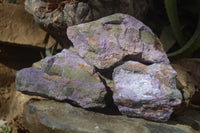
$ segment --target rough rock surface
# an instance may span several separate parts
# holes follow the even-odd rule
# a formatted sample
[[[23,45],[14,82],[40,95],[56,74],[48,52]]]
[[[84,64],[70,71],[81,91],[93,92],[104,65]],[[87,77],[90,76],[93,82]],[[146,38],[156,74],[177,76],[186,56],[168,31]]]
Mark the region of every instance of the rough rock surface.
[[[42,64],[42,69],[38,68],[26,68],[21,70],[16,73],[16,86],[17,90],[37,95],[47,96],[59,100],[71,100],[77,103],[84,108],[99,107],[105,107],[104,98],[106,94],[106,89],[104,85],[96,74],[93,74],[93,68],[82,59],[74,52],[67,50],[63,50],[62,52],[54,56],[45,58]]]
[[[114,116],[101,114],[89,111],[84,110],[80,108],[74,107],[66,103],[61,103],[53,101],[34,101],[32,100],[26,104],[24,110],[23,114],[24,120],[25,125],[31,133],[52,133],[50,132],[57,133],[67,133],[71,132],[76,133],[131,133],[135,132],[140,133],[195,133],[199,132],[195,130],[190,127],[191,126],[177,124],[173,125],[162,123],[158,123],[142,120],[144,119],[132,118],[128,118],[124,116]]]
[[[36,9],[37,7],[47,5],[43,2],[39,0],[26,0],[25,3],[25,9],[30,13],[34,15],[34,18],[37,23],[45,30],[53,36],[62,46],[67,48],[71,43],[69,41],[66,34],[65,33],[67,27],[69,26],[87,22],[95,20],[101,17],[102,17],[113,14],[118,12],[130,14],[140,19],[144,17],[144,16],[147,11],[148,3],[147,5],[147,0],[76,0],[79,2],[77,3],[68,3],[64,6],[63,10],[57,11],[55,12],[45,13],[45,9],[37,10]]]
[[[129,15],[119,13],[99,19],[99,20],[70,27],[67,29],[67,33],[74,46],[75,47],[68,50],[64,50],[60,53],[54,56],[46,57],[42,62],[41,68],[29,68],[16,72],[16,80],[17,88],[19,91],[45,96],[59,100],[66,100],[66,102],[74,101],[83,108],[104,107],[106,105],[114,109],[116,107],[113,103],[112,91],[114,91],[114,101],[122,113],[131,116],[135,116],[157,121],[167,121],[172,113],[175,106],[180,105],[182,98],[181,94],[176,88],[175,80],[176,73],[169,64],[169,61],[166,54],[163,50],[162,45],[159,40],[148,27],[138,20]]]
[[[151,65],[145,65],[138,62],[133,61],[129,61],[114,69],[113,77],[115,88],[114,86],[114,91],[113,98],[115,103],[118,107],[120,112],[129,116],[133,116],[140,117],[156,121],[167,121],[172,113],[174,108],[175,107],[181,104],[182,96],[180,92],[176,87],[175,76],[176,78],[176,73],[172,67],[168,64],[160,64],[155,63]]]
[[[169,63],[169,61],[166,54],[163,50],[162,45],[157,37],[152,33],[151,29],[146,26],[141,22],[133,17],[129,15],[121,14],[115,14],[99,19],[99,20],[83,24],[72,26],[67,29],[67,34],[69,38],[72,42],[74,46],[78,51],[81,57],[82,57],[90,63],[100,69],[108,68],[114,65],[122,63],[125,60],[138,60],[145,63]]]
[[[173,68],[175,69],[178,74],[177,75],[176,81],[177,85],[177,88],[182,91],[183,97],[185,102],[190,102],[187,100],[190,100],[195,93],[196,92],[198,92],[198,88],[195,88],[195,84],[196,86],[194,78],[193,79],[192,75],[189,74],[187,69],[182,66],[176,64],[172,64]]]
[[[107,16],[118,12],[130,14],[134,16],[139,19],[142,19],[146,13],[147,11],[148,5],[147,0],[76,0],[78,1],[77,5],[72,5],[75,3],[67,3],[64,7],[64,9],[60,11],[60,15],[63,11],[65,17],[70,18],[67,20],[65,20],[67,23],[69,25],[73,23],[73,25],[76,24],[81,24],[79,23],[84,22],[91,21],[97,19],[101,17]],[[45,2],[40,1],[42,0],[25,0],[25,8],[30,14],[34,15],[35,12],[37,12],[36,8],[43,5],[46,5]],[[51,13],[50,13],[46,15],[49,15],[49,17]]]

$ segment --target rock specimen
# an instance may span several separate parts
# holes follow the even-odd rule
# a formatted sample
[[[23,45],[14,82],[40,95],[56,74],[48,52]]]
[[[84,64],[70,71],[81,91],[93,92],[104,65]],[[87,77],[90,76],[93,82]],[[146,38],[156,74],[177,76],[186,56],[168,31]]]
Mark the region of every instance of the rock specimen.
[[[159,40],[148,27],[141,22],[130,15],[122,14],[115,14],[92,22],[76,25],[68,28],[67,31],[68,38],[72,41],[74,48],[68,50],[64,50],[60,53],[54,56],[46,57],[43,62],[41,68],[28,68],[17,72],[16,79],[17,89],[21,91],[39,95],[44,95],[59,100],[70,100],[75,102],[79,105],[84,108],[101,107],[105,107],[105,102],[108,106],[114,103],[118,106],[120,112],[126,115],[140,117],[156,121],[167,121],[173,111],[174,107],[178,106],[181,102],[182,98],[181,94],[176,88],[175,79],[176,73],[170,65],[166,54],[163,50],[162,45]],[[114,94],[113,99],[111,89]],[[109,93],[106,94],[106,88]]]
[[[26,68],[21,70],[16,73],[16,86],[17,90],[37,95],[47,96],[59,100],[71,100],[75,102],[79,105],[84,108],[99,107],[105,107],[104,98],[106,94],[106,89],[104,85],[96,74],[93,74],[93,68],[82,59],[74,52],[67,50],[63,50],[62,52],[54,56],[45,58],[42,64],[42,69],[38,68]]]
[[[53,101],[36,101],[32,100],[26,104],[23,112],[25,127],[32,133],[52,133],[50,132],[57,133],[96,133],[131,133],[135,132],[140,133],[196,133],[199,131],[196,131],[189,126],[185,125],[181,125],[179,124],[173,125],[162,123],[158,123],[142,120],[144,119],[133,118],[129,118],[122,116],[116,116],[106,115],[89,111],[84,110],[80,108],[74,107],[66,103],[61,103]]]
[[[100,69],[105,69],[110,67],[121,63],[125,60],[137,60],[141,62],[148,63],[169,63],[169,61],[166,54],[163,50],[162,45],[157,37],[152,33],[151,29],[146,26],[141,22],[133,17],[129,15],[121,14],[113,14],[115,15],[108,16],[92,22],[87,23],[69,27],[67,30],[67,34],[69,38],[73,43],[74,46],[78,51],[81,57],[88,61],[90,64],[95,66]]]
[[[192,74],[189,74],[189,70],[185,68],[182,66],[176,64],[172,64],[173,68],[175,69],[178,74],[177,79],[176,77],[177,88],[182,91],[184,101],[187,107],[188,106],[189,106],[190,101],[195,93],[196,92],[198,92],[198,88],[194,86],[198,86],[195,84],[195,80],[193,76],[192,78]]]
[[[66,34],[65,33],[67,27],[70,26],[95,20],[101,17],[107,16],[118,12],[129,14],[130,14],[140,19],[143,18],[147,11],[148,7],[147,0],[76,0],[76,2],[72,2],[66,3],[64,6],[62,3],[63,9],[64,10],[59,10],[55,12],[46,13],[44,9],[37,10],[38,7],[47,5],[48,4],[40,0],[26,0],[25,3],[25,9],[30,13],[34,15],[34,18],[35,22],[39,24],[42,28],[53,36],[63,47],[67,48],[71,44],[68,39]],[[54,4],[56,5],[52,5],[52,7],[56,7],[58,5]],[[53,3],[55,2],[51,0],[52,4]]]
[[[178,89],[177,91],[175,79],[176,73],[173,69],[169,64],[161,64],[155,63],[151,65],[145,65],[138,62],[133,61],[129,61],[114,69],[113,78],[115,87],[114,88],[114,96],[113,94],[114,101],[122,113],[131,116],[135,116],[157,121],[167,121],[173,111],[174,107],[180,105],[182,99],[182,95]]]
[[[98,0],[78,0],[75,2],[70,2],[65,4],[63,10],[58,10],[59,14],[63,14],[65,18],[63,18],[63,22],[67,23],[67,25],[72,25],[90,21],[106,16],[119,12],[129,14],[134,16],[139,19],[142,19],[147,12],[148,7],[148,3],[147,0]],[[37,11],[37,7],[41,6],[45,6],[48,4],[40,0],[25,0],[25,8],[30,14],[35,15],[36,15]],[[55,12],[51,13],[52,12],[45,14],[50,17]],[[46,19],[44,18],[37,18],[40,19]],[[55,5],[52,7],[56,7],[56,3]],[[45,8],[44,11],[45,13]]]

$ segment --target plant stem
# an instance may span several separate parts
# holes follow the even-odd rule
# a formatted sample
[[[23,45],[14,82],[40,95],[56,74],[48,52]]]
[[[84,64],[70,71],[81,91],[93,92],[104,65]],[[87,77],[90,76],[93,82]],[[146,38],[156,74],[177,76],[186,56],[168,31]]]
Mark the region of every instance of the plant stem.
[[[196,50],[200,47],[200,12],[199,14],[197,27],[192,37],[191,38],[183,47],[176,51],[168,54],[168,57],[170,57],[178,55],[183,53],[183,54],[184,55],[188,55],[195,51]],[[188,51],[185,50],[189,49],[188,50]],[[184,53],[182,52],[186,52]]]
[[[177,8],[177,0],[165,0],[165,6],[169,20],[173,31],[176,39],[177,40],[179,45],[182,46],[183,46],[184,42],[184,38],[182,32],[181,33],[181,28],[178,15]]]

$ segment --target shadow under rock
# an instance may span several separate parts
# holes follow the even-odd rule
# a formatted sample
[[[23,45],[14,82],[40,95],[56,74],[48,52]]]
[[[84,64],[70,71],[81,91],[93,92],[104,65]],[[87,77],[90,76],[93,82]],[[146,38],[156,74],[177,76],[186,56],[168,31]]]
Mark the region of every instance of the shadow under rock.
[[[31,46],[15,44],[14,43],[2,42],[0,40],[0,63],[1,63],[9,67],[17,70],[28,67],[31,67],[33,63],[38,61],[41,60],[41,54],[44,55],[45,55],[45,49],[43,48]]]
[[[85,110],[96,112],[98,113],[102,113],[106,115],[122,115],[119,110],[117,106],[115,104],[113,98],[113,92],[110,87],[107,86],[105,79],[101,77],[103,75],[99,76],[104,85],[105,85],[107,93],[104,98],[104,99],[106,106],[105,108],[89,108]]]

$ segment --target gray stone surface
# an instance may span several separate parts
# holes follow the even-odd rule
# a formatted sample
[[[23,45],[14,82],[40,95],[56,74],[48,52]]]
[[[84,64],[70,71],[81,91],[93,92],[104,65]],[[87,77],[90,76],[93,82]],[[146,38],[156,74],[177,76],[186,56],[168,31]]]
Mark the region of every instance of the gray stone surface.
[[[146,124],[146,127],[149,128],[152,133],[187,133],[187,131],[185,131],[181,128],[171,127],[167,125],[164,125],[160,124],[160,125]]]
[[[151,65],[145,65],[141,63],[133,61],[129,61],[114,69],[113,77],[114,83],[114,91],[113,98],[115,103],[118,107],[120,111],[124,114],[131,116],[140,117],[147,119],[158,121],[167,121],[172,113],[174,108],[175,107],[181,104],[182,99],[182,95],[180,91],[176,87],[176,80],[175,82],[176,73],[174,69],[168,64],[161,64],[155,63]]]
[[[79,105],[84,108],[99,107],[104,107],[105,103],[104,99],[106,94],[106,89],[104,85],[99,78],[97,74],[93,74],[93,68],[86,62],[82,59],[74,52],[64,49],[62,52],[54,56],[48,57],[45,58],[42,64],[42,69],[38,68],[26,68],[21,70],[16,73],[16,87],[18,91],[26,92],[31,94],[44,96],[52,98],[59,100],[71,100],[75,102]]]
[[[108,16],[95,21],[83,24],[72,26],[67,29],[67,34],[69,38],[72,42],[74,46],[78,51],[80,56],[90,63],[90,64],[95,66],[100,69],[104,69],[116,65],[121,64],[125,60],[135,60],[146,63],[169,63],[169,61],[166,54],[163,50],[162,45],[159,40],[152,32],[150,28],[146,26],[141,22],[133,17],[129,15],[121,14],[113,14],[115,15]]]
[[[134,118],[128,118],[124,116],[118,116],[106,115],[93,112],[84,110],[80,108],[74,107],[66,103],[61,103],[53,101],[35,101],[33,100],[28,102],[25,106],[23,114],[24,122],[27,129],[32,133],[72,133],[128,133],[183,133],[197,133],[199,132],[188,126],[179,124],[173,125],[162,123],[158,123],[147,121],[142,119]]]
[[[102,17],[113,14],[118,12],[125,13],[132,15],[139,19],[142,19],[146,13],[148,8],[148,5],[147,0],[84,0],[86,1],[77,0],[76,6],[73,5],[73,3],[67,3],[64,8],[64,9],[60,11],[64,13],[64,16],[68,17],[68,19],[66,21],[68,25],[73,24],[79,24],[82,22],[84,22],[94,20],[99,18]],[[30,14],[35,15],[33,14],[37,11],[36,9],[37,7],[46,5],[45,2],[44,2],[40,0],[25,0],[25,8]]]
[[[34,15],[34,19],[41,27],[42,28],[55,38],[63,47],[68,48],[71,44],[67,37],[66,33],[66,29],[69,25],[70,26],[91,21],[95,20],[99,18],[119,12],[124,13],[130,14],[140,19],[143,18],[147,11],[148,3],[147,5],[147,0],[83,0],[85,1],[79,0],[75,0],[79,2],[77,3],[68,3],[65,5],[63,10],[59,10],[55,12],[45,13],[45,9],[36,10],[37,7],[46,5],[46,3],[39,0],[26,0],[25,3],[25,9],[30,13]]]

